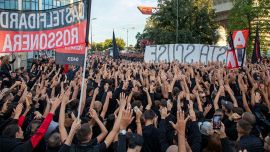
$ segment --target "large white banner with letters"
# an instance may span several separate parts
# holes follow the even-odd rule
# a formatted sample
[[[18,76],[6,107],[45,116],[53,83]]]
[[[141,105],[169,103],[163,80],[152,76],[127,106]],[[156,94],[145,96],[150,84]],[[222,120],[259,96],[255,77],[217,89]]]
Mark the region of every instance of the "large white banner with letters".
[[[216,46],[200,44],[166,44],[164,45],[152,45],[146,46],[144,57],[144,61],[147,62],[167,62],[178,61],[182,63],[189,63],[200,62],[206,64],[210,61],[211,62],[215,61],[224,62],[226,61],[226,58],[227,46]]]

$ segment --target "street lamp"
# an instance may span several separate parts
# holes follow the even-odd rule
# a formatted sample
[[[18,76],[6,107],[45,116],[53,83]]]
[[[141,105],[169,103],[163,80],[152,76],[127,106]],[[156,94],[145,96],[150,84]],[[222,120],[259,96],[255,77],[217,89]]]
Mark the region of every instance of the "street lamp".
[[[130,29],[134,30],[135,28],[136,27],[133,27],[129,28],[123,28],[123,30],[127,30],[127,49],[129,45],[128,46],[129,41],[128,43],[129,37],[129,29]]]
[[[176,25],[177,23],[176,28],[176,45],[178,42],[179,32],[178,34],[179,30],[178,32],[179,26],[179,0],[175,0],[177,1],[177,6],[176,4],[177,10],[177,18]]]
[[[91,45],[92,47],[93,39],[93,25],[92,21],[98,19],[96,18],[92,18],[90,22],[91,24]]]

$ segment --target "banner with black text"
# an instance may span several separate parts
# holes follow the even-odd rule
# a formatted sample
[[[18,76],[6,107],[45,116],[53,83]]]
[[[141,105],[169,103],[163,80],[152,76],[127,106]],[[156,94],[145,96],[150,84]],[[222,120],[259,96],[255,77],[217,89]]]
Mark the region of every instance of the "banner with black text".
[[[0,9],[0,53],[23,52],[45,50],[50,50],[58,48],[63,48],[69,46],[73,46],[85,43],[86,30],[87,18],[87,14],[86,5],[82,2],[78,2],[73,4],[53,9],[41,11],[24,11],[10,10]]]
[[[167,62],[178,61],[182,63],[191,63],[200,62],[206,64],[210,61],[213,62],[215,61],[224,62],[226,61],[226,58],[227,46],[222,46],[224,47],[217,46],[198,44],[166,44],[164,45],[152,45],[146,46],[144,57],[144,61],[147,62]]]

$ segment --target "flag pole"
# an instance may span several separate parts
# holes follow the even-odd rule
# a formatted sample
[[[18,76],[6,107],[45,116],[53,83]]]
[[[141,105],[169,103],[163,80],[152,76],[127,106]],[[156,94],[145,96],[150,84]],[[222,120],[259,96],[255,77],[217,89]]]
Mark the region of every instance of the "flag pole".
[[[241,66],[243,69],[245,59],[246,53],[246,48],[244,48],[244,52],[242,60],[242,64]]]
[[[88,48],[86,45],[85,49],[85,53],[84,60],[83,68],[82,79],[81,86],[80,99],[79,103],[78,112],[77,118],[80,118],[81,109],[84,92],[85,82],[85,75],[86,67],[87,53]]]
[[[79,103],[78,112],[77,118],[80,118],[82,102],[84,93],[85,81],[85,77],[86,65],[87,55],[89,43],[89,28],[91,20],[90,17],[91,17],[90,13],[91,15],[91,6],[92,0],[87,0],[85,4],[87,5],[87,22],[86,29],[85,46],[84,61],[83,68],[82,79],[81,86],[80,99]],[[92,48],[92,43],[91,46]],[[86,97],[86,94],[85,95]]]

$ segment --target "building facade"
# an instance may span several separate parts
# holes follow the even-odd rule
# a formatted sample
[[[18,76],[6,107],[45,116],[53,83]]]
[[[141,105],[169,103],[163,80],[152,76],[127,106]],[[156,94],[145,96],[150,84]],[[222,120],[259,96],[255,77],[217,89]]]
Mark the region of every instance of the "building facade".
[[[228,24],[228,18],[230,11],[233,7],[233,0],[213,0],[214,6],[215,11],[217,15],[216,21],[223,27],[225,28],[225,31]],[[266,28],[267,24],[264,24],[264,26],[259,26],[260,30],[261,48],[262,54],[267,55],[265,54],[269,54],[266,52],[270,52],[270,39],[269,26],[267,27]],[[253,30],[251,34],[251,38],[254,38],[255,36],[255,30],[257,23],[262,23],[264,22],[269,23],[270,19],[269,17],[270,15],[270,8],[265,8],[265,10],[263,10],[268,12],[268,15],[258,17],[258,18],[253,20],[251,24]],[[256,6],[260,3],[256,0],[254,0],[254,7],[258,7]]]
[[[74,2],[81,1],[79,0],[0,0],[0,9],[4,9],[21,10],[44,10],[51,9],[63,6],[70,4]],[[52,50],[43,50],[41,51],[25,53],[14,53],[11,57],[12,59],[15,55],[16,57],[16,61],[15,61],[13,69],[15,69],[21,67],[29,68],[30,64],[33,59],[37,58],[42,55],[46,55],[50,57],[54,57],[55,56],[55,52]],[[8,54],[0,54],[0,56],[6,55],[10,55]]]
[[[214,6],[215,11],[217,15],[217,18],[216,19],[218,23],[224,27],[226,27],[228,22],[228,18],[230,10],[233,8],[233,3],[232,1],[234,0],[213,0]]]

